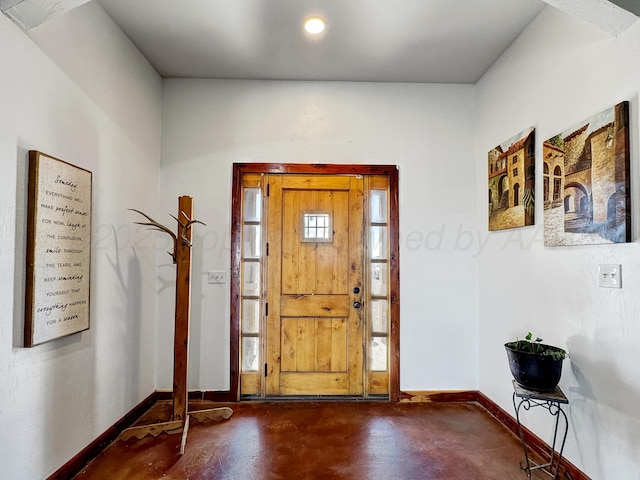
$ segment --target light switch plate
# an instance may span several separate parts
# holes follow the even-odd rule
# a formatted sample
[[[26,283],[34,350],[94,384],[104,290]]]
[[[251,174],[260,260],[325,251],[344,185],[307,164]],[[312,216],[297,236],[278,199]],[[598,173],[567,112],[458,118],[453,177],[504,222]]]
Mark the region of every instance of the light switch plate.
[[[607,288],[621,288],[621,264],[600,264],[599,267],[598,280],[599,278],[599,286]]]
[[[222,284],[226,283],[227,279],[227,275],[226,271],[216,270],[210,270],[212,271],[208,271],[208,283],[211,284]]]

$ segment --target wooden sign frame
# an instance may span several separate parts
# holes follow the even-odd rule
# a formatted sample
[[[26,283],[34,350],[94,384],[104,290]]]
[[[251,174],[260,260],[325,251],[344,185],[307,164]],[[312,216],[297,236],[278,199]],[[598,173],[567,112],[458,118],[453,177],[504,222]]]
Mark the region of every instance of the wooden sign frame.
[[[91,208],[92,192],[92,172],[37,151],[29,151],[27,231],[26,293],[24,342],[27,348],[89,329],[90,315]]]

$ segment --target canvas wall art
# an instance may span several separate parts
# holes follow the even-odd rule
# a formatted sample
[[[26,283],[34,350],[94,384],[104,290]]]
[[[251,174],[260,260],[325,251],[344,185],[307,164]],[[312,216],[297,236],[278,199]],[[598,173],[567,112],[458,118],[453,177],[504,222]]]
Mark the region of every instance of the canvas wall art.
[[[535,182],[535,129],[531,127],[497,146],[488,152],[488,190],[489,212],[489,231],[521,227],[534,224],[535,200],[534,196]]]
[[[554,136],[543,143],[544,246],[558,246],[631,242],[630,213],[629,102],[623,102],[592,117],[581,123]]]
[[[92,172],[37,151],[29,151],[26,287],[25,346],[30,347],[89,329],[90,289]]]

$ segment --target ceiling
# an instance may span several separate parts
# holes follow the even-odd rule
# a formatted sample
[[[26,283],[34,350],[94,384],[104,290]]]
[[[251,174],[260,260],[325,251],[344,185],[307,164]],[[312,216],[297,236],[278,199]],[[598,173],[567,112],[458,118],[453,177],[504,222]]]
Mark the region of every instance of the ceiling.
[[[546,4],[539,0],[291,0],[97,0],[163,77],[191,77],[247,79],[309,80],[451,83],[475,83]],[[320,15],[327,20],[327,29],[315,39],[302,31],[302,20],[309,15]]]
[[[475,83],[546,5],[590,23],[614,36],[621,34],[638,20],[640,0],[179,0],[0,0],[0,10],[26,32],[87,2],[99,2],[163,77],[183,77],[206,78],[451,83]],[[302,20],[312,14],[327,19],[326,31],[314,38],[302,32]]]

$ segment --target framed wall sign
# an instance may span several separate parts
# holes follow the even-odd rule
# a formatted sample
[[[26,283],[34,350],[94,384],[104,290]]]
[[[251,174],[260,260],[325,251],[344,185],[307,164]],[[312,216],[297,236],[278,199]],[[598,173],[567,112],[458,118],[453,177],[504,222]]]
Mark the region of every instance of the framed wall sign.
[[[89,329],[90,305],[91,215],[92,179],[91,172],[37,151],[29,151],[27,231],[26,297],[25,328],[25,346],[30,347]]]

